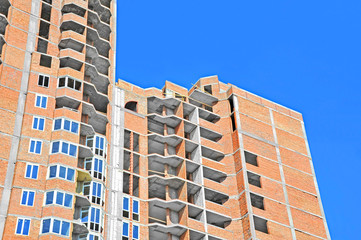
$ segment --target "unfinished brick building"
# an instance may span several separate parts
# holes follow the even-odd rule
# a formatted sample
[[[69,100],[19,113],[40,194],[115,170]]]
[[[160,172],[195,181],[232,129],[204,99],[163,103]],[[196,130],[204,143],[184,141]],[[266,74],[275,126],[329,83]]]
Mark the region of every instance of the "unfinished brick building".
[[[115,26],[116,0],[0,0],[0,120],[0,239],[71,239],[80,240],[121,239],[181,240],[262,239],[330,239],[318,189],[301,114],[242,90],[235,86],[219,82],[217,77],[202,78],[189,90],[166,81],[163,89],[143,89],[123,81],[114,80]]]

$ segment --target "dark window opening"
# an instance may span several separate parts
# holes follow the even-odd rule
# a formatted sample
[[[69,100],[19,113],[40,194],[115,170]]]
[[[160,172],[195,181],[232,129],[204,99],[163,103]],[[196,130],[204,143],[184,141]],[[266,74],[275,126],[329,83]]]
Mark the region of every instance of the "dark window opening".
[[[258,167],[257,155],[250,153],[246,151],[245,152],[245,159],[246,163],[249,163],[250,164]]]
[[[42,5],[41,18],[47,21],[50,21],[51,17],[51,6],[48,5],[43,3]]]
[[[123,172],[123,193],[129,194],[130,189],[129,186],[130,178],[130,174]]]
[[[229,117],[231,118],[232,126],[232,130],[235,131],[236,129],[236,125],[234,113]]]
[[[139,152],[139,134],[133,133],[133,151],[138,152]]]
[[[252,207],[253,206],[257,208],[264,210],[264,198],[261,196],[251,193],[250,194]]]
[[[261,185],[260,176],[256,174],[249,172],[247,172],[247,175],[249,184],[256,186],[261,188]]]
[[[52,5],[52,0],[42,0],[45,2],[51,5]]]
[[[133,175],[132,178],[133,176],[133,196],[138,197],[139,197],[139,177]]]
[[[38,85],[44,87],[49,87],[49,76],[39,75],[38,81]]]
[[[59,79],[58,87],[64,87],[65,86],[66,78],[64,77]]]
[[[232,96],[228,99],[230,106],[230,111],[233,112],[234,111],[234,107],[233,98]]]
[[[41,55],[40,60],[40,66],[43,66],[49,68],[51,67],[52,59],[52,57],[44,55]]]
[[[137,102],[133,101],[129,101],[131,102],[128,102],[125,104],[125,108],[135,112],[137,112]]]
[[[39,38],[38,40],[37,51],[41,53],[45,53],[45,54],[47,53],[48,45],[48,41],[44,40]]]
[[[267,220],[254,216],[253,219],[254,217],[254,221],[255,229],[258,231],[260,231],[264,233],[268,234],[267,221]]]
[[[49,32],[50,24],[46,22],[42,21],[40,21],[39,36],[44,37],[42,38],[48,39],[49,35]]]
[[[210,85],[206,85],[208,86],[204,86],[204,90],[207,94],[208,93],[212,95],[212,86]]]

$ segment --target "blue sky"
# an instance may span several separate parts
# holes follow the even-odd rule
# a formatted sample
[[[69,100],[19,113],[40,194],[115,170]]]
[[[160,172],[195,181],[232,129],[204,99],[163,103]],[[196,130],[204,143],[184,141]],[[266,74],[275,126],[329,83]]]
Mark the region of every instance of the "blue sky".
[[[212,75],[218,75],[221,81],[232,83],[244,89],[303,113],[321,195],[332,238],[337,239],[355,239],[360,236],[359,229],[361,211],[359,206],[360,196],[361,102],[361,40],[360,23],[361,1],[307,1],[248,1],[232,0],[224,1],[206,0],[160,1],[130,0],[118,0],[117,51],[117,77],[143,87],[155,86],[161,89],[166,79],[189,88],[201,77]]]

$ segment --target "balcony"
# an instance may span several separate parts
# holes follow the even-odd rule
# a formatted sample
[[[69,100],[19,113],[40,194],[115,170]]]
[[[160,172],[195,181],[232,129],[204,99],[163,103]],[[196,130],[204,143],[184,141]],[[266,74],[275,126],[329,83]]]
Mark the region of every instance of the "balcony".
[[[63,0],[62,15],[64,15],[70,13],[76,14],[77,15],[81,17],[84,17],[87,9],[86,2],[81,0],[65,0],[64,2]]]
[[[87,46],[86,51],[86,61],[91,64],[95,66],[98,72],[107,76],[109,71],[110,63],[109,59],[106,58],[98,54],[98,52],[96,48]]]
[[[202,89],[197,88],[190,92],[190,98],[194,99],[195,100],[200,103],[203,103],[209,106],[212,106],[215,102],[219,101],[217,100],[219,99],[206,92],[201,90]]]
[[[97,0],[89,0],[88,6],[90,10],[92,10],[98,14],[101,20],[102,21],[108,24],[110,24],[111,13],[109,7],[106,6],[101,3],[101,1]],[[109,5],[110,7],[110,2]],[[108,3],[107,4],[108,6]]]
[[[147,103],[148,114],[155,113],[160,114],[158,115],[163,115],[163,109],[165,106],[166,110],[166,115],[174,115],[174,112],[175,110],[179,105],[181,103],[179,99],[173,98],[165,98],[153,97],[149,97]]]
[[[92,29],[93,28],[88,28],[87,34],[86,37],[86,42],[88,46],[96,48],[97,52],[98,50],[99,55],[109,58],[109,51],[111,48],[109,41],[107,41],[101,38],[100,37],[96,30]]]
[[[108,94],[108,85],[110,84],[109,77],[98,72],[94,65],[87,63],[85,64],[84,79],[84,80],[93,83],[97,90],[98,91],[106,95]]]
[[[95,131],[96,132],[100,134],[105,135],[106,131],[106,126],[108,122],[107,116],[103,113],[96,111],[96,110],[92,104],[85,102],[83,102],[82,115],[82,121],[86,124],[91,125]]]

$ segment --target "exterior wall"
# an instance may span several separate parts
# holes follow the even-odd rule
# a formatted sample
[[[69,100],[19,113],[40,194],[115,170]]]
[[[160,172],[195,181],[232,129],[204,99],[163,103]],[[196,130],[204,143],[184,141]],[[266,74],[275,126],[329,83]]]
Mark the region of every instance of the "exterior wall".
[[[108,206],[91,203],[78,186],[84,181],[100,182],[106,190],[107,179],[96,179],[84,167],[84,157],[96,157],[105,161],[104,174],[110,154],[111,118],[112,110],[111,106],[114,75],[115,32],[115,20],[112,16],[115,11],[115,1],[107,0],[102,1],[96,0],[83,1],[63,0],[35,0],[29,1],[5,0],[0,2],[0,29],[5,29],[0,35],[0,136],[2,148],[0,155],[0,239],[65,239],[59,234],[41,234],[41,223],[44,218],[56,218],[70,222],[69,234],[65,238],[77,239],[81,231],[86,232],[86,226],[80,221],[79,212],[81,207],[89,208],[89,205],[101,208],[104,216]],[[71,207],[62,207],[58,205],[45,205],[45,192],[57,190],[73,195]],[[107,157],[101,157],[92,149],[87,146],[85,140],[95,134],[104,137],[109,144]],[[49,167],[58,164],[75,169],[74,180],[49,179]],[[75,155],[51,154],[51,143],[58,140],[65,141],[78,147]],[[78,123],[78,130],[75,134],[65,130],[53,130],[57,118],[64,118]],[[29,236],[16,235],[16,229],[19,218],[31,219]],[[20,205],[24,190],[35,191],[34,206]],[[37,179],[26,178],[25,174],[28,164],[36,164],[38,169]],[[41,154],[29,153],[30,142],[32,139],[42,141]],[[45,118],[44,130],[33,129],[33,117]],[[63,86],[59,85],[60,78],[72,78],[80,84],[80,89],[70,88],[71,79]],[[36,100],[39,95],[47,97],[47,108],[40,108],[35,105]],[[48,86],[39,86],[39,76],[47,76]],[[103,231],[96,234],[106,237],[106,218],[102,224]],[[107,192],[103,199],[107,200]]]
[[[141,154],[139,171],[140,185],[140,195],[135,197],[140,200],[142,208],[140,222],[124,217],[123,221],[141,225],[140,234],[144,239],[309,239],[330,239],[317,187],[301,114],[244,91],[235,86],[219,82],[217,77],[201,78],[189,91],[170,82],[166,82],[163,90],[151,89],[143,89],[121,80],[117,85],[125,98],[121,110],[124,114],[124,129],[140,135],[139,142]],[[183,159],[178,166],[177,176],[184,187],[180,188],[178,198],[168,198],[167,181],[171,181],[172,175],[152,172],[153,164],[151,149],[157,141],[165,141],[175,134],[179,139],[176,149],[176,154]],[[193,138],[199,149],[199,160],[193,159],[200,167],[200,179],[188,179],[184,173],[184,163],[190,165],[185,148],[188,136],[183,132],[191,117],[185,117],[188,105],[196,108],[195,121],[198,137]],[[164,220],[154,218],[154,202],[159,202],[161,197],[151,193],[153,189],[150,178],[165,182],[166,195],[163,203],[166,214]],[[200,186],[200,202],[195,205],[185,196],[191,183]],[[209,190],[225,195],[222,204],[207,200],[205,195]],[[172,207],[166,203],[176,201],[184,207],[177,212],[179,220],[172,220]],[[206,138],[199,132],[205,130],[221,134],[221,139],[211,140]],[[206,149],[213,149],[223,157],[217,160],[204,157]],[[224,174],[225,179],[220,182],[209,179],[209,170]],[[210,85],[214,102],[207,104],[195,99],[197,93],[206,101]],[[252,204],[251,197],[255,194],[263,199],[263,209]],[[125,103],[132,101],[138,102],[137,112],[124,109]],[[254,217],[265,220],[267,227],[267,232],[260,231]],[[169,132],[166,119],[179,119],[174,131]],[[198,220],[188,215],[199,204],[202,215]],[[248,174],[256,174],[260,180],[260,186],[249,183]],[[214,116],[218,119],[214,123],[203,119],[201,111]],[[214,226],[211,215],[224,220],[224,227]],[[248,154],[253,154],[257,160],[257,166],[245,161]],[[170,106],[171,99],[176,106],[173,112],[161,106]],[[154,226],[165,235],[154,235]],[[165,150],[163,154],[165,158],[174,154]],[[158,112],[153,112],[152,105],[159,106]],[[154,120],[160,128],[154,133]],[[132,171],[122,170],[134,176]],[[163,152],[164,145],[157,150]],[[132,198],[131,193],[124,194]],[[177,234],[174,229],[181,230]]]

